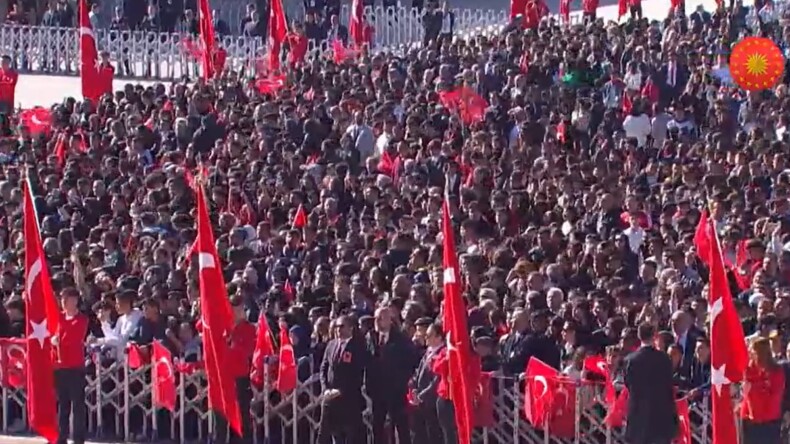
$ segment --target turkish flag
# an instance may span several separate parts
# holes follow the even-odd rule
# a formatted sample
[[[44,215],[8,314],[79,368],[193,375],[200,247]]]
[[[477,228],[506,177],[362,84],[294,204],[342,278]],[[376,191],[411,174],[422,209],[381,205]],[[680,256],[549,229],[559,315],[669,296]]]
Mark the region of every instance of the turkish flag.
[[[298,207],[293,219],[292,226],[295,229],[302,229],[307,223],[307,215],[305,209],[301,203]]]
[[[297,372],[295,354],[290,339],[290,335],[288,327],[286,323],[280,323],[280,344],[277,379],[275,383],[275,389],[284,394],[289,393],[295,389],[297,384]]]
[[[27,341],[23,338],[1,338],[0,343],[0,386],[8,388],[20,389],[25,387],[27,377],[26,372],[26,347]]]
[[[711,351],[712,418],[713,440],[716,444],[736,444],[738,439],[730,389],[730,384],[741,381],[748,362],[748,356],[742,326],[731,296],[718,237],[715,228],[715,221],[711,221],[707,227],[707,235],[711,238],[709,254],[710,259],[709,298],[710,345]]]
[[[58,430],[56,416],[56,399],[54,383],[54,359],[51,338],[58,333],[60,314],[52,288],[48,267],[42,246],[37,216],[33,201],[33,193],[29,178],[25,178],[24,187],[24,198],[23,215],[24,223],[25,269],[24,291],[26,307],[26,335],[27,349],[26,358],[27,380],[27,407],[29,423],[34,431],[51,442],[58,440]]]
[[[628,9],[627,2],[627,0],[618,0],[618,20],[627,13]]]
[[[541,428],[545,427],[550,417],[550,411],[553,393],[553,383],[558,375],[558,371],[542,361],[532,356],[528,362],[525,374],[526,381],[525,386],[525,415],[528,421],[536,428]]]
[[[67,137],[65,133],[60,133],[56,139],[56,143],[54,149],[54,155],[56,156],[59,168],[63,168],[65,165],[68,153],[68,146]]]
[[[198,11],[199,15],[198,22],[199,32],[202,45],[202,50],[200,54],[202,68],[202,75],[203,79],[211,79],[216,75],[214,59],[214,48],[216,40],[214,32],[213,21],[212,15],[208,0],[198,0]]]
[[[255,81],[255,86],[258,91],[262,94],[269,94],[274,95],[281,89],[285,86],[286,77],[282,75],[270,75],[265,78],[260,78]]]
[[[692,444],[692,438],[690,421],[688,400],[685,398],[681,398],[675,401],[678,414],[679,424],[678,436],[674,439],[673,444]]]
[[[102,95],[108,91],[103,91],[102,83],[100,79],[99,68],[100,65],[95,37],[89,17],[89,8],[86,0],[79,0],[80,71],[82,91],[84,97],[91,100],[95,104]]]
[[[347,48],[340,39],[336,39],[331,43],[332,47],[333,61],[338,65],[342,64],[346,61],[355,59],[359,55],[360,51],[354,46]]]
[[[263,388],[265,374],[264,370],[265,358],[274,355],[274,347],[272,341],[271,332],[264,312],[262,311],[259,317],[257,328],[256,343],[252,361],[252,370],[251,379],[254,385],[259,388]]]
[[[604,419],[604,423],[611,428],[623,426],[626,417],[629,397],[629,392],[627,388],[624,388],[617,397],[613,405],[608,409],[606,417]]]
[[[574,438],[576,431],[576,389],[575,382],[569,378],[561,375],[558,375],[550,381],[550,385],[553,392],[551,396],[551,406],[548,427],[550,435],[559,438]]]
[[[135,343],[130,343],[127,348],[127,362],[128,366],[132,369],[137,369],[142,367],[142,366],[151,362],[149,353],[143,350],[139,344]]]
[[[167,409],[172,412],[175,410],[176,398],[176,384],[171,352],[159,341],[153,341],[153,359],[152,372],[153,390],[152,401],[154,406]]]
[[[444,292],[443,311],[443,323],[446,333],[446,349],[448,357],[448,382],[450,390],[450,397],[455,407],[455,421],[458,433],[458,443],[469,444],[474,420],[473,415],[473,395],[475,391],[475,382],[469,373],[471,357],[471,348],[467,323],[467,316],[466,305],[462,298],[457,255],[448,202],[445,197],[442,207],[443,269],[443,288]]]
[[[526,8],[527,0],[511,0],[510,5],[510,20],[512,20],[518,15],[523,15]]]
[[[42,107],[34,107],[34,108],[21,111],[19,118],[21,123],[28,128],[32,135],[36,135],[40,134],[49,135],[52,129],[51,120],[52,120],[51,111]]]
[[[479,383],[479,395],[475,407],[475,427],[493,427],[496,422],[494,412],[494,403],[492,386],[491,382],[492,374],[491,372],[481,372]]]
[[[703,210],[698,223],[693,240],[694,245],[697,255],[704,264],[710,266],[710,249],[711,239],[708,233],[708,227],[710,223],[709,218],[708,210]]]
[[[269,61],[268,69],[277,70],[280,68],[280,55],[282,44],[286,40],[288,32],[287,23],[282,3],[282,0],[271,0],[268,27]]]
[[[204,356],[208,386],[209,407],[225,417],[231,428],[239,437],[243,435],[237,397],[235,380],[226,363],[233,358],[228,352],[227,338],[233,329],[234,317],[227,295],[226,288],[216,248],[204,192],[201,186],[196,186],[197,202],[197,237],[195,243],[199,266],[199,286],[202,330],[204,347]]]
[[[440,102],[447,108],[458,113],[463,122],[467,125],[484,120],[485,110],[489,105],[485,99],[469,87],[464,86],[450,92],[444,92],[440,93]]]
[[[599,355],[592,356],[589,356],[584,359],[583,366],[588,372],[596,374],[605,378],[604,399],[609,409],[611,409],[616,397],[616,393],[610,373],[608,364],[605,358]]]
[[[629,115],[631,112],[633,108],[633,104],[631,99],[627,91],[623,91],[622,102],[622,111],[624,115]]]

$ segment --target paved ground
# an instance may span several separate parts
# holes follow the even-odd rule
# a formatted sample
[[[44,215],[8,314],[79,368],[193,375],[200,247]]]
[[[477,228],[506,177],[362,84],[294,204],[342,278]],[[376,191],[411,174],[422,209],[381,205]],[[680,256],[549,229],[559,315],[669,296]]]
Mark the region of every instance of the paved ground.
[[[0,435],[0,443],[5,444],[46,444],[46,442],[43,438],[35,437],[22,437],[16,436]],[[105,441],[97,442],[89,441],[85,444],[125,444],[122,442],[117,442]]]

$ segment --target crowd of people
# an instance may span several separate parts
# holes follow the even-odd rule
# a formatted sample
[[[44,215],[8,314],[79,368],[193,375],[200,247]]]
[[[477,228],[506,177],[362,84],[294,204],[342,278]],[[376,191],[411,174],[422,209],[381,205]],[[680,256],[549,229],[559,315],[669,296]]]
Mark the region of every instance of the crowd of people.
[[[442,359],[443,354],[441,205],[446,198],[452,211],[473,348],[485,372],[517,377],[533,356],[577,380],[586,379],[585,356],[607,355],[616,386],[624,383],[622,360],[644,342],[638,331],[655,330],[655,347],[669,356],[677,389],[696,402],[710,393],[707,270],[692,243],[703,209],[716,222],[738,312],[755,356],[744,391],[753,404],[777,400],[782,406],[743,409],[743,420],[759,427],[751,442],[771,444],[790,408],[790,396],[780,399],[767,395],[784,386],[770,369],[781,364],[790,373],[790,132],[790,73],[769,90],[748,93],[734,86],[728,67],[729,48],[742,34],[772,37],[787,55],[790,39],[782,12],[766,3],[748,9],[739,4],[716,11],[671,11],[665,20],[631,19],[620,24],[595,19],[570,28],[548,18],[535,27],[510,26],[500,35],[456,41],[442,34],[405,54],[364,52],[342,61],[327,56],[288,65],[283,88],[262,93],[235,72],[225,71],[212,80],[146,87],[129,84],[95,104],[70,98],[52,106],[52,129],[35,135],[8,115],[2,120],[0,202],[0,291],[3,303],[0,336],[21,337],[25,331],[21,179],[31,173],[46,257],[56,293],[87,317],[85,345],[108,359],[125,359],[129,343],[146,347],[159,340],[184,362],[201,361],[197,269],[191,248],[195,235],[195,197],[190,176],[202,171],[227,289],[240,325],[235,347],[239,378],[249,376],[255,332],[248,324],[265,318],[275,338],[285,322],[303,378],[320,369],[326,390],[364,386],[373,403],[373,433],[383,443],[388,417],[402,443],[456,442]],[[461,88],[485,98],[486,108],[473,117],[446,104],[443,94]],[[322,435],[359,439],[348,418],[322,418]],[[64,162],[54,153],[63,136],[67,142]],[[82,369],[79,358],[67,364]]]

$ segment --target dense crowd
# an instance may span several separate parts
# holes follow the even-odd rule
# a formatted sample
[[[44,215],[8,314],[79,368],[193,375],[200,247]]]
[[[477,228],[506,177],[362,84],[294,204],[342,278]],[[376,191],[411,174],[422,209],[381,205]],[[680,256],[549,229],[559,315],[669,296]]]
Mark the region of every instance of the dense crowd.
[[[56,292],[79,293],[81,310],[90,317],[88,344],[111,358],[122,357],[129,341],[146,346],[159,339],[184,361],[201,360],[195,260],[189,256],[195,235],[195,197],[189,179],[202,170],[229,295],[240,312],[254,324],[263,312],[276,338],[280,320],[287,323],[302,378],[321,365],[326,344],[339,328],[354,327],[357,335],[398,334],[415,357],[376,367],[380,381],[414,373],[422,352],[440,347],[442,331],[436,324],[442,300],[441,204],[446,195],[452,210],[472,339],[484,370],[513,376],[523,372],[530,357],[538,358],[574,378],[584,378],[584,356],[607,354],[612,366],[640,345],[636,325],[648,323],[657,328],[657,347],[670,355],[678,388],[698,400],[710,387],[706,284],[708,271],[695,252],[693,238],[702,210],[708,207],[722,241],[737,306],[747,337],[769,340],[773,361],[790,360],[790,168],[788,164],[789,74],[770,90],[748,93],[732,85],[727,52],[741,34],[772,37],[787,54],[790,30],[780,12],[758,4],[760,14],[736,4],[732,9],[671,14],[664,21],[630,20],[620,25],[599,20],[568,28],[548,19],[532,30],[512,25],[501,35],[464,41],[441,37],[403,55],[365,52],[340,64],[326,57],[288,68],[285,88],[265,95],[231,71],[214,80],[145,87],[131,84],[95,105],[69,98],[53,106],[53,132],[39,137],[5,119],[0,190],[2,336],[23,336],[24,320],[20,179],[31,166],[44,247]],[[480,120],[467,122],[441,102],[440,93],[466,86],[489,103]],[[68,156],[63,167],[52,154],[59,134],[68,136]],[[293,224],[299,207],[305,210],[306,224]]]

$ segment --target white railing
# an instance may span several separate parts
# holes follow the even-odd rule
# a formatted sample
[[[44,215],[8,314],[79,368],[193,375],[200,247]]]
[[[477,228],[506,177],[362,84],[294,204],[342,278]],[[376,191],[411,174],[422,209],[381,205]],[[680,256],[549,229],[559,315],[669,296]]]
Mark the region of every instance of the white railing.
[[[95,361],[87,373],[87,430],[90,437],[129,441],[133,439],[158,440],[168,438],[178,442],[206,442],[214,427],[212,415],[207,410],[206,381],[201,370],[183,371],[176,366],[177,399],[173,413],[152,406],[151,365],[133,369],[124,363]],[[575,404],[577,423],[574,438],[558,439],[548,430],[536,430],[524,418],[523,378],[495,377],[490,378],[494,425],[490,427],[478,427],[475,431],[474,443],[529,443],[620,444],[625,442],[620,428],[610,429],[604,423],[605,410],[600,386],[577,385]],[[278,437],[292,439],[293,443],[312,444],[316,442],[320,419],[321,391],[317,373],[300,383],[293,392],[284,396],[271,389],[270,381],[265,382],[263,390],[253,389],[251,411],[255,443],[282,442]],[[10,384],[4,376],[2,390],[2,433],[26,431],[25,405],[26,401],[25,391],[18,384]],[[691,404],[692,441],[696,444],[711,443],[707,402]],[[0,355],[4,360],[13,359],[12,363],[4,362],[5,369],[24,358],[24,345],[20,345],[21,340],[2,339],[0,343]],[[370,402],[363,414],[365,425],[370,428]]]

